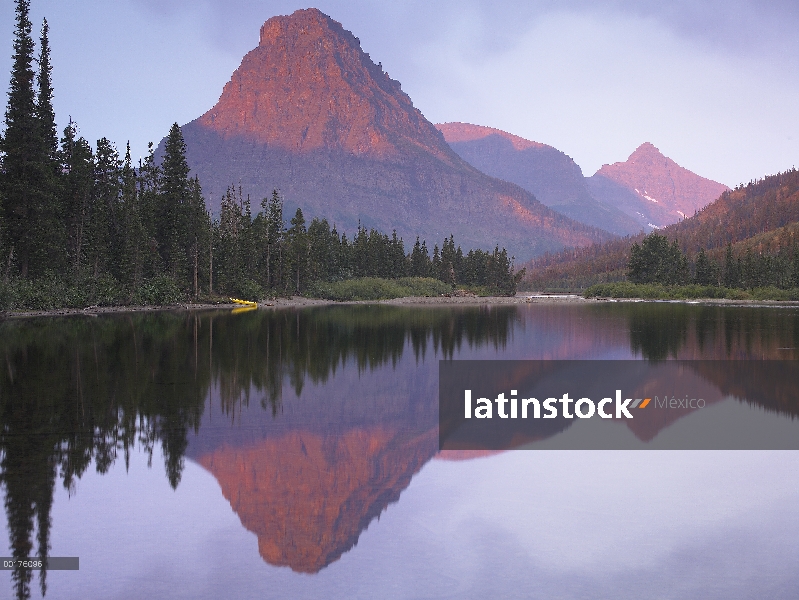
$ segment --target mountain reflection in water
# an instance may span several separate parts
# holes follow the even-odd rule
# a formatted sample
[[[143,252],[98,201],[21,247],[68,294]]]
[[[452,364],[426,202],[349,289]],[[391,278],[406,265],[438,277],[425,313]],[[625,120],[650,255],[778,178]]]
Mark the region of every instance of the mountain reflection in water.
[[[334,306],[314,309],[246,312],[242,314],[178,312],[6,321],[0,325],[0,353],[6,365],[0,370],[1,472],[12,555],[17,558],[48,555],[50,518],[56,479],[69,490],[93,463],[98,473],[106,473],[119,458],[127,463],[134,446],[163,453],[167,479],[172,487],[179,486],[186,456],[213,474],[244,527],[258,535],[259,554],[269,563],[308,573],[318,572],[353,547],[362,531],[408,486],[414,474],[437,453],[437,360],[441,358],[530,358],[543,359],[640,358],[652,360],[675,358],[796,359],[799,355],[799,318],[795,310],[708,307],[667,304],[622,304],[609,306],[451,307]],[[722,371],[697,373],[723,395],[735,393],[779,414],[798,415],[792,390],[770,390],[769,382],[733,381]],[[31,596],[32,572],[19,569],[11,573],[17,598]],[[670,423],[641,423],[640,439],[650,439]],[[40,572],[38,588],[46,593],[46,572]],[[749,392],[761,389],[760,400]]]

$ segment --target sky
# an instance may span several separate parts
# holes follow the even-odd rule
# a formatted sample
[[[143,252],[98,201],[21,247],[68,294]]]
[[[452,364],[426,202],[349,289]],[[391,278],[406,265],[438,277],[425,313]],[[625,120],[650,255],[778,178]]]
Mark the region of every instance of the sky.
[[[122,151],[129,140],[134,159],[146,154],[148,142],[158,143],[174,121],[182,125],[211,109],[245,53],[257,46],[260,26],[270,17],[315,5],[361,39],[361,47],[393,77],[432,123],[459,121],[494,127],[555,147],[572,157],[588,176],[605,164],[625,160],[641,143],[649,141],[677,163],[699,174],[732,186],[799,165],[799,4],[794,0],[543,0],[539,1],[427,0],[325,0],[312,5],[282,0],[31,0],[31,16],[37,41],[43,16],[50,25],[55,110],[60,130],[72,118],[90,143],[107,136]],[[0,75],[7,91],[11,64],[15,2],[3,0],[0,8]]]

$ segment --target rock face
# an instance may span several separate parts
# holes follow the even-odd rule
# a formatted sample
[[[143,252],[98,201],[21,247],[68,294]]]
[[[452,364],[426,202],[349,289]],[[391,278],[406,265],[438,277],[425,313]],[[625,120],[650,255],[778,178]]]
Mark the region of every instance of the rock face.
[[[436,125],[452,149],[467,162],[487,174],[516,184],[535,195],[540,202],[577,221],[621,235],[638,233],[641,229],[640,221],[609,205],[601,203],[592,196],[588,189],[581,169],[571,157],[553,147],[519,137],[497,129],[464,123],[446,123]]]
[[[217,104],[201,117],[181,127],[187,146],[187,159],[194,175],[198,175],[211,210],[215,212],[228,185],[241,186],[244,193],[250,195],[256,212],[260,201],[276,188],[283,193],[288,217],[300,206],[307,219],[324,216],[349,233],[359,224],[401,234],[409,245],[418,234],[431,246],[452,233],[463,247],[492,248],[499,243],[520,260],[568,245],[582,245],[609,238],[607,233],[575,222],[539,203],[533,195],[515,185],[489,177],[462,160],[389,75],[360,48],[359,40],[335,21],[314,8],[270,19],[262,26],[259,46],[247,54],[225,88]]]
[[[722,184],[702,177],[680,166],[665,156],[653,145],[647,142],[635,150],[626,161],[602,166],[587,182],[589,190],[601,202],[647,222],[649,226],[662,227],[694,215],[695,212],[717,199],[728,187]]]

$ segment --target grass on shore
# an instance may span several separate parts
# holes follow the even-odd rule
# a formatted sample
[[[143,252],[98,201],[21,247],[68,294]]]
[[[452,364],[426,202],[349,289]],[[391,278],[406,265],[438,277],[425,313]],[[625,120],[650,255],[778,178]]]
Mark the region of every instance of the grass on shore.
[[[143,283],[133,292],[123,286],[111,276],[102,276],[96,279],[86,278],[71,280],[55,276],[47,276],[35,280],[15,279],[5,283],[0,283],[0,311],[29,310],[47,310],[67,308],[83,308],[91,306],[156,305],[176,304],[182,300],[184,295],[173,280],[165,276],[156,277]]]
[[[80,309],[97,306],[167,306],[190,301],[215,304],[227,302],[227,295],[215,295],[211,297],[203,293],[200,298],[190,298],[173,279],[167,276],[159,276],[143,282],[133,291],[110,276],[105,275],[96,279],[87,277],[77,279],[54,276],[47,276],[34,280],[14,279],[4,284],[0,281],[0,311],[40,311],[64,309]],[[338,301],[379,300],[413,296],[422,297],[435,297],[452,293],[454,286],[432,278],[408,277],[399,279],[359,278],[333,282],[316,282],[302,294],[308,297]],[[247,281],[236,289],[231,295],[242,298],[259,301],[271,296],[255,283]],[[478,296],[497,295],[488,287],[458,286]]]
[[[713,286],[704,286],[695,284],[678,286],[667,286],[652,284],[636,284],[627,282],[595,284],[584,291],[584,297],[630,298],[680,300],[687,299],[716,299],[751,300],[799,301],[799,288],[787,289],[781,289],[774,287],[757,288],[745,290]]]
[[[397,279],[367,278],[359,278],[333,282],[317,283],[307,292],[310,297],[339,301],[374,300],[389,299],[412,296],[438,296],[452,292],[452,286],[439,280],[430,278],[409,277]]]

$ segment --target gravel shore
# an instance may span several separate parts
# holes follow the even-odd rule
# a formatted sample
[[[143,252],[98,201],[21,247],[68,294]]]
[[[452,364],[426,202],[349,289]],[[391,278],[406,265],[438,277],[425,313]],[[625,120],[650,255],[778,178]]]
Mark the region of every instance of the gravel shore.
[[[587,299],[577,294],[549,294],[525,292],[512,297],[483,297],[468,295],[429,297],[409,297],[375,301],[355,301],[339,302],[328,300],[299,297],[281,298],[259,302],[258,309],[273,309],[295,307],[307,307],[331,305],[379,304],[401,306],[472,305],[577,304],[600,304],[622,302],[652,302],[730,306],[769,307],[798,307],[799,302],[713,299],[675,300],[662,300],[591,298]],[[159,306],[122,306],[102,307],[94,306],[81,309],[61,309],[30,311],[16,311],[0,312],[0,320],[49,316],[82,316],[94,317],[104,314],[186,310],[195,311],[218,310],[228,310],[242,307],[236,304],[199,304],[184,303],[175,305]]]

